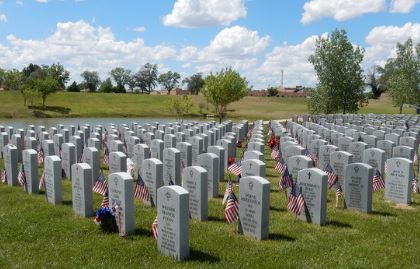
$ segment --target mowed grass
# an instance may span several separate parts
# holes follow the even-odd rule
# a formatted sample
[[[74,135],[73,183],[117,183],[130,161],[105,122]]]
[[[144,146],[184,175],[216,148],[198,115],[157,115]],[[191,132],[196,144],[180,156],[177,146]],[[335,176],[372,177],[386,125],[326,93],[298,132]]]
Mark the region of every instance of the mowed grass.
[[[10,187],[0,184],[0,267],[5,268],[413,268],[418,267],[417,256],[417,249],[420,244],[420,237],[415,235],[419,221],[420,195],[414,194],[412,206],[403,209],[383,200],[383,190],[373,194],[373,213],[369,215],[341,208],[334,209],[335,197],[333,189],[328,194],[327,225],[321,227],[300,221],[287,211],[284,192],[278,190],[279,174],[273,169],[274,163],[266,146],[265,154],[267,166],[267,177],[271,181],[269,239],[262,241],[253,240],[237,233],[237,225],[224,223],[223,216],[222,196],[226,185],[226,180],[220,185],[219,198],[209,200],[209,220],[201,222],[194,220],[189,221],[190,242],[190,257],[187,261],[178,262],[169,257],[160,255],[149,231],[157,211],[135,200],[135,234],[122,238],[115,234],[105,234],[93,222],[93,218],[76,217],[72,211],[70,181],[63,180],[64,204],[56,206],[46,203],[44,194],[32,195],[25,194],[20,187]],[[94,205],[99,208],[101,197],[95,194]],[[4,163],[0,162],[1,170]],[[239,191],[235,186],[237,196]]]
[[[123,94],[89,93],[77,93],[59,92],[48,97],[46,105],[48,110],[40,110],[39,103],[35,102],[34,105],[39,107],[30,109],[24,106],[22,97],[19,92],[10,92],[4,91],[0,93],[0,118],[56,117],[172,117],[176,117],[170,109],[170,99],[176,97],[164,95]],[[246,118],[250,120],[257,119],[286,119],[296,114],[308,113],[306,101],[306,98],[259,97],[251,97],[247,96],[241,100],[233,103],[228,106],[227,117],[234,119]],[[379,100],[370,100],[369,105],[360,109],[360,113],[390,114],[399,112],[398,108],[394,107],[389,98],[384,97]],[[204,96],[193,96],[194,107],[190,111],[189,117],[200,117],[204,114],[213,114],[214,110],[211,105],[207,105]],[[414,109],[404,108],[404,113],[414,113]],[[200,113],[199,105],[204,107]]]

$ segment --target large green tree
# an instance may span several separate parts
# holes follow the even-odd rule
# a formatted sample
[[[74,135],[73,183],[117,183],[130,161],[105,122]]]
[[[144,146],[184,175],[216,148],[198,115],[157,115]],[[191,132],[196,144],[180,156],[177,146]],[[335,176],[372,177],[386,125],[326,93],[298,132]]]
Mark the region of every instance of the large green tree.
[[[56,78],[50,75],[49,75],[42,79],[40,79],[42,78],[34,79],[34,87],[38,93],[42,100],[42,104],[45,108],[45,103],[48,96],[53,93],[60,89],[61,87],[60,83],[58,82]]]
[[[157,85],[158,81],[158,69],[156,64],[154,64],[146,63],[136,74],[136,79],[137,85],[140,89],[142,94],[146,91],[149,95]]]
[[[61,90],[64,90],[66,86],[65,86],[68,81],[69,81],[70,77],[70,72],[65,69],[60,63],[55,63],[48,67],[47,68],[47,75],[49,75],[55,79],[59,84]]]
[[[13,69],[5,72],[3,84],[4,89],[7,90],[13,91],[20,90],[23,84],[23,79],[22,74],[19,70]]]
[[[208,75],[205,81],[204,87],[202,92],[208,102],[214,105],[217,114],[219,118],[220,123],[225,115],[228,104],[239,100],[246,96],[248,92],[248,83],[245,78],[241,77],[240,74],[231,68],[223,69],[217,73]]]
[[[362,106],[366,100],[366,96],[364,93],[364,88],[363,71],[361,67],[361,63],[363,59],[364,49],[354,45],[349,41],[345,30],[335,30],[326,38],[321,37],[317,39],[316,44],[315,53],[309,57],[309,62],[313,64],[315,70],[319,81],[319,85],[315,91],[325,91],[322,95],[329,95],[329,108],[331,112],[336,112],[340,111],[343,113],[352,112],[356,112],[360,106]],[[318,104],[325,108],[325,104]]]
[[[80,75],[83,79],[83,82],[84,86],[88,88],[90,92],[95,92],[97,89],[100,83],[100,79],[98,73],[99,72],[86,70]]]
[[[112,78],[115,82],[116,83],[116,87],[115,91],[121,93],[125,92],[125,85],[128,84],[129,78],[130,80],[131,71],[127,69],[125,69],[121,67],[119,67],[112,69],[110,72],[110,74]]]
[[[399,112],[402,113],[403,104],[418,104],[420,101],[420,44],[419,42],[415,48],[411,38],[406,41],[406,42],[397,44],[396,57],[388,59],[384,67],[380,69],[381,76],[379,80],[382,86],[387,88],[387,91],[391,97],[395,105],[399,107]]]
[[[184,84],[187,84],[187,89],[191,94],[198,94],[204,86],[204,80],[201,73],[197,73],[189,77],[185,78],[183,81]]]
[[[168,96],[172,90],[177,86],[181,77],[179,73],[170,71],[167,72],[160,75],[158,80],[160,84],[164,86],[164,87],[167,91]]]

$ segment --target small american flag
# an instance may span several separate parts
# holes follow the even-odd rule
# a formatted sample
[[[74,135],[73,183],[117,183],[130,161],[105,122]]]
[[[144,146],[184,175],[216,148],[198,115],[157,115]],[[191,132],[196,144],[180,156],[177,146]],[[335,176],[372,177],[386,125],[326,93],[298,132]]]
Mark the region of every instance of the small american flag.
[[[154,238],[157,242],[158,238],[158,217],[157,215],[153,222],[151,227],[153,239]]]
[[[24,166],[25,165],[21,164],[21,167],[18,174],[18,182],[20,186],[26,186],[26,176],[24,168]]]
[[[45,176],[44,172],[43,172],[39,181],[39,184],[38,189],[40,190],[45,187]]]
[[[148,189],[141,177],[139,173],[138,178],[136,184],[135,190],[134,197],[139,199],[144,202],[149,202],[150,200],[150,194]]]
[[[223,206],[226,203],[228,196],[230,192],[233,192],[233,185],[230,179],[227,183],[225,191],[223,200],[222,201]]]
[[[236,162],[235,162],[228,167],[228,171],[229,171],[235,175],[237,176],[241,175],[241,162],[240,160]]]
[[[271,156],[274,160],[275,159],[277,158],[279,154],[279,150],[275,148],[271,151]]]
[[[131,159],[132,158],[128,158],[126,159],[127,161],[127,173],[131,175],[133,174],[134,168],[135,168],[134,163]]]
[[[248,139],[250,139],[252,135],[252,130],[250,129],[247,133],[247,135],[246,135]]]
[[[101,203],[101,208],[108,208],[109,206],[109,198],[108,191],[103,197],[103,199]]]
[[[1,182],[3,183],[7,183],[7,174],[5,169],[3,169],[3,171],[1,173]]]
[[[385,187],[385,183],[381,174],[378,169],[376,169],[375,174],[373,178],[373,191],[377,191]]]
[[[309,157],[312,161],[314,166],[316,166],[316,156],[312,155],[307,148],[305,148],[304,153],[305,156]]]
[[[275,167],[275,170],[279,171],[282,176],[285,172],[287,168],[287,164],[286,166],[284,159],[283,158],[279,156]]]
[[[291,176],[287,167],[286,167],[281,179],[279,183],[279,188],[282,189],[286,189],[290,187],[293,187],[293,181],[292,174]]]
[[[385,175],[387,173],[388,169],[387,161],[386,163],[385,161],[384,169]]]
[[[418,158],[417,154],[414,154],[413,161],[415,164],[416,162],[417,164]]]
[[[100,174],[92,189],[93,191],[94,192],[95,192],[102,195],[103,197],[108,191],[108,187],[107,182],[104,176],[103,176],[101,172]]]
[[[44,152],[42,147],[41,147],[38,152],[37,155],[38,164],[43,164],[44,160]]]
[[[287,206],[289,211],[297,215],[300,215],[303,211],[305,207],[305,202],[301,192],[301,189],[296,183],[292,188],[291,192],[288,198],[288,204]]]
[[[330,164],[327,164],[326,168],[325,169],[326,174],[327,172],[328,180],[328,188],[330,188],[337,183],[338,178],[337,176],[334,172]]]
[[[233,191],[230,191],[227,198],[227,203],[224,212],[224,217],[227,223],[232,223],[238,220],[239,218],[239,203]]]
[[[335,207],[338,208],[339,200],[342,195],[342,190],[341,186],[337,186],[336,189],[336,203]]]
[[[416,179],[415,177],[412,181],[412,189],[413,193],[418,193],[418,188]]]
[[[109,150],[107,145],[105,143],[105,149],[103,159],[104,164],[108,166],[109,164]]]
[[[106,141],[108,136],[108,131],[105,131],[102,135],[102,141]]]

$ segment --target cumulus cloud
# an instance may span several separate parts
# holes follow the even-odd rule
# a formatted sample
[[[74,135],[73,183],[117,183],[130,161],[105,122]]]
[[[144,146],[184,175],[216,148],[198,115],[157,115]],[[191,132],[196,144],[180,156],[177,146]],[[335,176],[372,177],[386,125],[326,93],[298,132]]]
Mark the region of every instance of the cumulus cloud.
[[[393,0],[391,4],[391,12],[394,13],[407,13],[411,12],[415,5],[419,3],[420,3],[420,0]]]
[[[281,72],[284,71],[284,86],[294,86],[298,85],[311,86],[315,85],[317,80],[313,67],[308,61],[309,56],[315,52],[315,44],[319,36],[314,35],[307,38],[301,43],[293,45],[284,44],[283,46],[277,46],[272,49],[272,51],[267,54],[261,66],[257,68],[254,76],[259,80],[258,84],[262,87],[269,85],[281,85]],[[326,37],[326,33],[321,36]]]
[[[0,14],[0,22],[7,22],[7,16],[4,14]]]
[[[312,0],[305,3],[303,8],[304,12],[300,21],[305,24],[321,19],[325,17],[331,17],[338,21],[343,21],[348,20],[352,18],[360,16],[367,13],[375,13],[380,12],[386,10],[386,0]]]
[[[244,0],[228,0],[230,1],[222,0],[177,0],[174,5],[171,13],[163,17],[163,25],[168,26],[186,28],[196,28],[217,25],[228,25],[238,19],[243,18],[247,15],[246,9],[244,4]]]
[[[395,48],[397,43],[400,42],[400,43],[405,42],[408,38],[412,38],[415,44],[420,42],[420,23],[413,23],[409,22],[402,26],[379,26],[372,29],[368,34],[365,39],[365,40],[368,45],[366,48],[364,63],[365,66],[368,67],[375,65],[381,65],[385,63],[386,59],[395,56]]]
[[[95,27],[83,21],[58,23],[55,32],[50,36],[43,40],[22,39],[12,35],[7,36],[7,42],[4,44],[0,43],[0,66],[8,68],[21,68],[30,63],[45,64],[50,64],[53,62],[60,62],[71,72],[73,76],[78,76],[84,69],[92,69],[97,70],[103,76],[107,74],[111,68],[118,66],[123,66],[129,68],[136,69],[147,62],[160,63],[169,58],[174,58],[176,55],[176,49],[163,45],[147,46],[142,38],[138,38],[128,42],[116,39],[111,29],[102,27]]]
[[[268,36],[260,37],[257,31],[250,30],[244,27],[238,26],[233,26],[233,27],[222,29],[206,47],[200,48],[193,46],[187,46],[181,49],[179,55],[178,59],[182,61],[195,63],[195,67],[196,71],[207,73],[211,71],[215,71],[220,70],[220,68],[231,66],[236,69],[241,70],[246,70],[254,66],[257,62],[258,55],[270,44],[270,37]]]

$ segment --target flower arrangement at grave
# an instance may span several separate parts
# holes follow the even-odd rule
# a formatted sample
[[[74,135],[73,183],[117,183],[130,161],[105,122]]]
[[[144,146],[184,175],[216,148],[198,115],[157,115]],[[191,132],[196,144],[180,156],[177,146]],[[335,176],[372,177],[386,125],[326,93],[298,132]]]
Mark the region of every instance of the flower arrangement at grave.
[[[102,207],[96,211],[96,215],[94,220],[95,224],[100,225],[102,231],[107,232],[118,232],[118,227],[117,225],[115,216],[112,210],[107,207]]]

